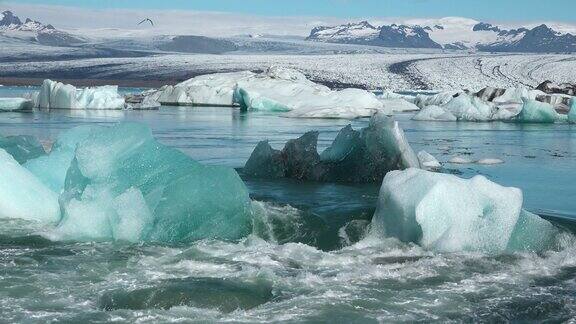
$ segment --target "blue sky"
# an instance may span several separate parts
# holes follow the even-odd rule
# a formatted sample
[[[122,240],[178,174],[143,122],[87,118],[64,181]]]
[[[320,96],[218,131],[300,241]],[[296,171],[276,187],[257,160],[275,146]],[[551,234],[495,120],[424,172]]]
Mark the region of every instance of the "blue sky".
[[[18,0],[17,3],[22,4],[60,5],[102,9],[111,8],[152,9],[183,9],[207,11],[220,11],[271,16],[328,16],[345,18],[364,17],[431,17],[460,16],[493,21],[530,21],[543,20],[573,22],[576,16],[576,0],[414,0],[260,0]]]

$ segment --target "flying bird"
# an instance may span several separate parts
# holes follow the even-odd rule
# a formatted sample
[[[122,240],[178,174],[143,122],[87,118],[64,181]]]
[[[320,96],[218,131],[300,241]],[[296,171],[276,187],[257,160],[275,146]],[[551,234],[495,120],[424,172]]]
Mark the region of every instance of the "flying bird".
[[[142,23],[148,22],[153,26],[154,26],[154,22],[149,18],[147,18],[143,20],[139,23],[137,24],[139,25],[144,24]]]

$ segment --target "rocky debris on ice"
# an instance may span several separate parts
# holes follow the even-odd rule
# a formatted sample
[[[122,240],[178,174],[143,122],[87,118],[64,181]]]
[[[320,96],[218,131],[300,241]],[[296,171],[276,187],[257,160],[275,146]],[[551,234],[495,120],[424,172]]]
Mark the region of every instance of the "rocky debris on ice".
[[[60,217],[60,208],[58,202],[58,195],[52,191],[32,174],[22,166],[9,154],[5,150],[0,149],[0,183],[0,218],[11,218],[29,220],[44,223],[55,223],[59,221]]]
[[[105,110],[114,109],[124,109],[125,105],[125,100],[118,92],[118,86],[106,86],[78,89],[71,85],[49,80],[45,80],[42,85],[40,92],[36,99],[36,107],[43,109],[101,109]]]
[[[288,117],[315,118],[349,118],[368,117],[378,111],[383,111],[392,114],[373,93],[358,89],[346,89],[338,91],[331,90],[327,87],[310,81],[301,72],[287,68],[274,66],[261,73],[255,73],[248,71],[228,73],[221,73],[199,76],[173,86],[166,86],[148,95],[154,100],[166,105],[212,105],[231,106],[238,105],[244,110],[253,110],[283,112]]]
[[[534,100],[551,104],[556,109],[560,111],[567,111],[570,104],[570,95],[550,92],[544,92],[539,89],[529,89],[523,86],[518,86],[505,89],[501,88],[487,87],[479,91],[475,95],[485,101],[494,103],[500,106],[516,107],[523,104],[523,99]]]
[[[297,139],[289,141],[282,151],[273,149],[267,141],[260,142],[243,169],[244,174],[251,177],[266,178],[288,178],[326,182],[349,182],[360,183],[380,181],[389,170],[405,169],[412,167],[420,168],[420,161],[408,143],[402,130],[397,122],[379,112],[371,118],[369,126],[359,131],[355,130],[349,125],[341,130],[330,147],[319,155],[317,149],[318,132],[310,132]]]
[[[0,112],[3,111],[29,111],[33,109],[34,105],[34,104],[31,100],[24,98],[0,98]]]
[[[546,80],[539,85],[535,88],[547,94],[562,94],[572,96],[576,96],[576,84],[566,83],[558,84],[554,84],[552,81]]]
[[[409,169],[402,171],[391,171],[384,178],[370,232],[367,239],[381,239],[387,237],[394,237],[402,241],[416,243],[427,249],[446,252],[477,251],[491,253],[500,253],[506,251],[539,251],[548,249],[553,247],[560,232],[557,228],[547,221],[523,209],[523,196],[521,190],[501,186],[479,175],[471,179],[463,179],[453,175],[434,173],[419,169]]]

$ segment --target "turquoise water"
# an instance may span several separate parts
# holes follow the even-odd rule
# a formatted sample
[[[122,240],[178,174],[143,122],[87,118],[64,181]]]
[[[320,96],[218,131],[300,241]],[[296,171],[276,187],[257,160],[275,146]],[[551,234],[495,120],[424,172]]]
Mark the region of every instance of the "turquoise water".
[[[541,253],[519,253],[494,256],[477,253],[438,254],[391,240],[368,246],[353,245],[361,236],[373,214],[379,185],[356,185],[301,183],[289,180],[271,181],[246,180],[251,196],[263,206],[268,226],[237,242],[204,241],[183,245],[53,242],[41,237],[42,229],[35,224],[11,220],[0,220],[0,311],[3,321],[41,323],[49,321],[78,322],[239,322],[311,322],[484,321],[488,322],[538,320],[566,321],[576,316],[576,246],[568,238],[563,249]],[[571,216],[576,210],[575,187],[576,125],[518,125],[502,123],[449,123],[415,122],[407,114],[396,116],[415,149],[426,149],[443,163],[458,155],[473,158],[500,158],[506,163],[492,166],[444,164],[448,171],[467,177],[482,174],[499,183],[523,188],[526,208],[552,210]],[[259,140],[268,139],[275,148],[309,130],[320,130],[320,148],[327,147],[340,128],[351,122],[343,120],[290,119],[263,113],[244,114],[229,108],[199,108],[165,107],[158,111],[128,111],[0,113],[0,131],[1,135],[28,134],[50,143],[62,130],[83,124],[110,124],[122,121],[136,121],[148,124],[161,142],[180,149],[201,163],[241,168]],[[351,121],[355,128],[365,127],[367,119]]]

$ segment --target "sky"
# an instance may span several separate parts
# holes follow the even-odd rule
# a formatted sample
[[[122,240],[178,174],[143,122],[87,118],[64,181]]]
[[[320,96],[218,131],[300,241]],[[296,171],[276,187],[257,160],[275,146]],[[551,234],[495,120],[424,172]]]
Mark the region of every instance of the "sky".
[[[344,18],[367,17],[403,17],[426,18],[453,16],[467,17],[481,20],[504,21],[532,21],[539,20],[573,22],[576,9],[576,0],[416,0],[271,0],[18,0],[13,3],[67,6],[101,9],[152,9],[177,10],[214,11],[266,16],[319,16]]]

